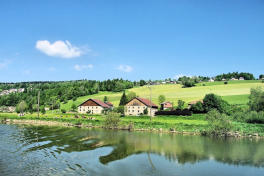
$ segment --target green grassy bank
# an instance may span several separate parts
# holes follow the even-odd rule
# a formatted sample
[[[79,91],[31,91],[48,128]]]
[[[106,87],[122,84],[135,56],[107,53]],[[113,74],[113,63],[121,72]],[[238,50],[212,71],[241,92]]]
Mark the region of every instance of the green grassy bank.
[[[193,114],[195,115],[184,117],[186,116],[161,116],[153,117],[151,122],[150,117],[144,116],[141,117],[131,116],[122,117],[120,125],[119,125],[121,129],[125,129],[127,127],[132,124],[135,130],[147,130],[167,132],[172,131],[192,133],[199,133],[208,129],[208,123],[205,119],[205,114]],[[38,118],[36,114],[27,114],[23,117],[19,117],[16,113],[0,113],[0,120],[6,119],[15,120],[33,120],[52,121],[57,122],[68,123],[72,125],[77,125],[99,127],[104,127],[104,116],[98,115],[88,115],[68,114],[52,114],[50,113],[42,115]],[[264,136],[264,124],[250,124],[244,123],[232,122],[233,126],[232,132],[238,132],[242,135],[245,136],[258,134],[258,136]],[[80,117],[78,118],[74,117],[77,115]]]

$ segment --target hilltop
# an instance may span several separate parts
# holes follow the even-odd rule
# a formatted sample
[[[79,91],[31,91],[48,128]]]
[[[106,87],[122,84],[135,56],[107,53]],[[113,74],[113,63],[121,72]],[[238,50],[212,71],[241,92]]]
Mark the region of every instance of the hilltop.
[[[231,104],[238,104],[243,105],[247,104],[250,91],[251,88],[259,87],[259,86],[264,88],[264,84],[259,80],[247,80],[243,81],[230,81],[226,84],[222,81],[210,82],[206,82],[198,83],[195,87],[187,88],[182,88],[182,85],[178,84],[169,84],[153,85],[151,86],[152,90],[152,99],[154,103],[158,104],[158,95],[165,95],[167,101],[172,101],[176,106],[179,99],[184,101],[187,103],[191,101],[203,99],[204,96],[209,93],[214,93],[223,97],[223,99],[227,101]],[[103,100],[106,95],[109,101],[113,103],[115,107],[118,106],[122,92],[110,92],[102,91],[98,93],[93,95],[79,97],[76,101],[70,100],[65,104],[61,102],[61,109],[71,110],[69,109],[73,103],[77,105],[81,104],[84,101],[90,98],[93,98]],[[149,98],[150,92],[148,86],[144,86],[140,87],[136,87],[126,90],[126,92],[135,92],[137,96],[145,98]]]

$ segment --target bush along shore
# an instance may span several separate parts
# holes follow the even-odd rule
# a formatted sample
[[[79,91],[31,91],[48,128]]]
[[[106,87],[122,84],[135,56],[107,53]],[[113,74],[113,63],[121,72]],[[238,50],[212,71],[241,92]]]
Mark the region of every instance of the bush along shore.
[[[23,116],[18,116],[18,114],[12,113],[0,113],[0,119],[1,123],[18,124],[49,125],[88,128],[99,128],[119,130],[140,131],[146,131],[164,133],[174,133],[196,135],[219,136],[250,137],[264,137],[264,124],[252,124],[241,122],[233,122],[228,119],[228,117],[225,117],[224,123],[218,118],[224,115],[215,110],[206,115],[202,114],[194,114],[191,116],[155,116],[150,122],[150,117],[146,116],[132,116],[120,117],[120,114],[111,112],[106,115],[92,115],[70,114],[41,114],[39,118],[36,114],[26,114]]]

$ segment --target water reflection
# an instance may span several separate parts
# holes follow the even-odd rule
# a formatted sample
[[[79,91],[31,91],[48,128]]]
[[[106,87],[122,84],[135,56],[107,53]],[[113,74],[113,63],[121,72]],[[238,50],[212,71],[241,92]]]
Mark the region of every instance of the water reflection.
[[[197,136],[185,136],[169,134],[156,134],[135,132],[131,133],[123,131],[107,131],[98,129],[93,130],[74,128],[48,127],[44,126],[38,127],[24,126],[23,134],[21,138],[28,147],[23,152],[30,152],[48,149],[53,149],[52,152],[59,154],[62,152],[72,153],[70,152],[79,152],[93,150],[106,147],[111,147],[112,151],[105,155],[101,155],[99,158],[100,163],[107,164],[114,161],[121,160],[135,154],[145,153],[150,154],[156,154],[165,157],[167,160],[183,164],[190,163],[195,163],[208,160],[214,160],[223,163],[235,165],[246,165],[258,167],[264,167],[264,140],[252,139],[234,139],[236,138],[219,139]],[[39,145],[30,145],[36,143]],[[55,154],[52,155],[56,158]]]

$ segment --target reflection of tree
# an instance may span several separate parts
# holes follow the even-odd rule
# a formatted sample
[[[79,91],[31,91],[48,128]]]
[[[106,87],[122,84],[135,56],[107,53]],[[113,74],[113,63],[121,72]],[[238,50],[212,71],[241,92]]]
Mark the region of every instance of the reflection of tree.
[[[55,147],[57,149],[53,151],[58,153],[65,152],[80,152],[108,146],[112,147],[114,149],[108,155],[99,157],[99,161],[103,164],[122,159],[134,154],[143,153],[154,153],[163,156],[169,160],[176,161],[182,164],[189,163],[195,163],[204,160],[213,159],[220,162],[237,165],[245,165],[264,166],[264,140],[234,139],[235,138],[221,139],[217,139],[198,136],[186,136],[167,134],[138,133],[136,132],[132,133],[120,131],[93,130],[74,128],[50,127],[42,127],[37,128],[27,127],[21,140],[25,141],[28,148],[27,151],[35,151]],[[37,143],[39,145],[29,145]],[[38,142],[37,140],[36,133],[38,137]]]
[[[106,156],[101,156],[99,159],[102,164],[106,164],[112,161],[120,160],[121,159],[125,158],[130,155],[135,153],[135,151],[134,146],[128,144],[126,141],[125,137],[122,137],[119,142],[114,148],[114,149],[111,153]]]

